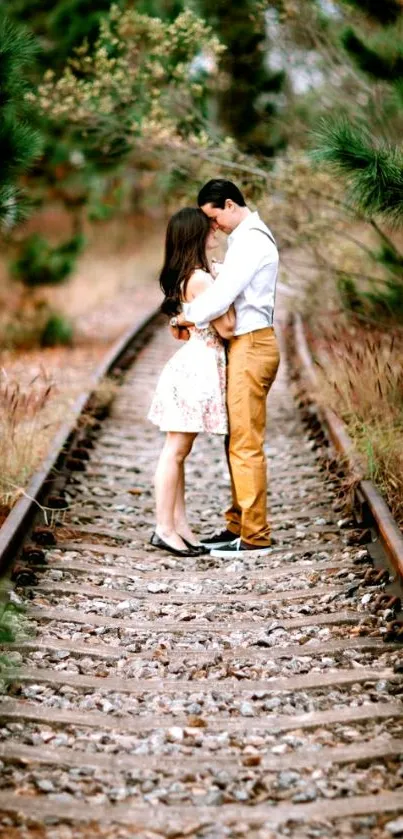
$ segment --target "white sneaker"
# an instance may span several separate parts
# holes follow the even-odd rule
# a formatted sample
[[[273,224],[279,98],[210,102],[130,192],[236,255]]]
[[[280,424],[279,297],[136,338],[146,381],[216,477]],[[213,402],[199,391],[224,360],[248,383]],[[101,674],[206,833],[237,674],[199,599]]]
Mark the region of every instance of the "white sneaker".
[[[269,555],[273,551],[273,547],[269,546],[260,546],[252,547],[242,544],[241,538],[237,538],[228,544],[219,548],[211,550],[210,556],[228,558],[236,557],[241,558],[244,556],[257,556],[257,557]]]

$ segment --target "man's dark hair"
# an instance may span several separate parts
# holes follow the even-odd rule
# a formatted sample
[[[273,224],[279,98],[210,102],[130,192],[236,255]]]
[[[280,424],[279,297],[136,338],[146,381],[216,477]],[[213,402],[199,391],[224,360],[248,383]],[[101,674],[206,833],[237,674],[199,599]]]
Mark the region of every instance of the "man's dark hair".
[[[198,206],[202,207],[210,202],[214,207],[222,209],[225,207],[225,202],[229,199],[241,207],[247,206],[245,200],[241,192],[233,182],[225,179],[212,179],[202,187],[198,195]]]

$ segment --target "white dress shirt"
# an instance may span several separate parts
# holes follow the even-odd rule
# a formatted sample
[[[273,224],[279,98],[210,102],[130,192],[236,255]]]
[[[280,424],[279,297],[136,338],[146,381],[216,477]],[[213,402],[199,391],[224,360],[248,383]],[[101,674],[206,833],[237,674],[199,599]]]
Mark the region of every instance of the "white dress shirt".
[[[210,322],[224,314],[233,302],[236,316],[235,336],[273,325],[275,297],[279,258],[276,246],[267,234],[273,236],[257,212],[251,212],[234,230],[228,238],[228,250],[222,267],[213,285],[191,302],[183,304],[183,311],[188,321],[194,323],[200,328],[205,328]]]

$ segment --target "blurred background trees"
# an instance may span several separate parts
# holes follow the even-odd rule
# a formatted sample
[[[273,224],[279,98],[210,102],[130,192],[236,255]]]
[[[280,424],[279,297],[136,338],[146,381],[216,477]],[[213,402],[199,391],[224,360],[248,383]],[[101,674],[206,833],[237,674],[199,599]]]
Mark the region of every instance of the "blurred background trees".
[[[316,159],[331,166],[336,175],[343,178],[348,202],[379,234],[379,246],[373,253],[373,260],[384,268],[381,280],[370,283],[368,288],[363,288],[350,276],[342,277],[341,290],[344,302],[358,312],[379,319],[403,319],[403,252],[383,226],[397,228],[403,226],[403,151],[401,145],[403,122],[403,6],[393,0],[381,4],[368,0],[345,0],[340,5],[352,12],[351,20],[342,20],[339,36],[341,46],[362,80],[362,90],[357,92],[359,106],[354,117],[348,110],[345,114],[341,103],[339,114],[332,118],[323,120],[318,136]]]
[[[8,77],[3,106],[8,115],[3,124],[3,190],[0,211],[8,221],[17,222],[18,191],[23,186],[34,215],[51,206],[63,208],[71,227],[55,242],[45,232],[7,225],[13,276],[31,290],[67,281],[85,247],[87,223],[103,222],[139,207],[146,210],[194,199],[200,181],[219,171],[238,181],[250,199],[260,200],[262,208],[271,215],[283,247],[290,251],[303,248],[315,267],[333,279],[331,295],[347,312],[370,320],[403,318],[402,247],[397,229],[402,223],[402,159],[403,97],[402,4],[394,0],[258,0],[242,0],[231,6],[222,0],[116,0],[110,8],[109,0],[14,1],[6,28],[26,23],[30,33],[14,38],[14,58],[5,58],[0,68]],[[10,61],[15,70],[9,74],[6,61]]]
[[[217,90],[217,118],[224,131],[234,137],[242,151],[256,155],[271,156],[285,146],[284,136],[278,116],[280,109],[279,101],[285,82],[285,70],[270,70],[270,42],[265,19],[265,5],[254,0],[240,0],[235,4],[230,4],[224,0],[199,0],[200,13],[210,23],[226,48],[221,61],[222,78]]]
[[[118,213],[128,211],[154,191],[140,188],[146,172],[162,176],[163,186],[168,192],[176,179],[166,178],[163,161],[159,162],[160,149],[169,146],[179,161],[184,141],[194,144],[193,134],[205,129],[197,122],[202,110],[206,74],[190,66],[205,44],[213,61],[218,53],[218,42],[211,30],[190,11],[183,10],[181,3],[143,2],[134,10],[131,3],[116,2],[110,11],[110,3],[100,0],[90,4],[81,0],[63,0],[56,4],[27,3],[21,0],[13,6],[12,14],[16,21],[23,19],[29,23],[33,34],[22,43],[17,39],[15,49],[16,63],[31,59],[26,90],[21,83],[12,92],[20,110],[29,113],[29,128],[13,119],[14,155],[4,152],[12,185],[4,164],[4,208],[10,213],[9,191],[16,186],[20,172],[27,168],[21,144],[26,141],[27,162],[35,157],[34,137],[42,137],[42,154],[24,181],[26,194],[37,213],[51,207],[70,216],[70,234],[52,242],[43,231],[25,234],[23,229],[15,228],[9,238],[12,275],[30,291],[17,302],[18,318],[30,323],[38,311],[40,326],[30,333],[42,341],[42,334],[48,334],[48,318],[60,325],[60,331],[53,330],[55,341],[71,340],[71,326],[59,314],[46,311],[39,287],[58,284],[68,280],[84,247],[86,222],[104,221]],[[5,340],[16,342],[17,331],[13,328],[6,333]],[[10,32],[19,32],[18,23],[7,22]],[[15,74],[10,76],[9,86],[16,85]],[[163,21],[157,14],[164,8]]]

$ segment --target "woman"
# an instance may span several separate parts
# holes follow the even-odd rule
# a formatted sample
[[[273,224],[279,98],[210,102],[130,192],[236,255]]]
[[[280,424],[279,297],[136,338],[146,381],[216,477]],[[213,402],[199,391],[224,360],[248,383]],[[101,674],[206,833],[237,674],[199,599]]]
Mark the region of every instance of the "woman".
[[[191,328],[189,340],[174,354],[162,371],[148,416],[150,420],[166,432],[166,439],[159,460],[155,476],[156,528],[150,543],[177,556],[194,556],[206,552],[205,548],[199,545],[187,521],[185,503],[184,461],[189,454],[198,433],[203,432],[226,435],[228,428],[226,405],[226,363],[224,339],[232,337],[235,324],[235,314],[232,308],[205,329]],[[168,314],[174,315],[180,310],[182,302],[189,302],[211,285],[212,281],[205,250],[218,246],[209,220],[200,209],[185,208],[173,215],[169,222],[166,235],[164,264],[160,276],[160,284],[165,296],[161,309]]]

